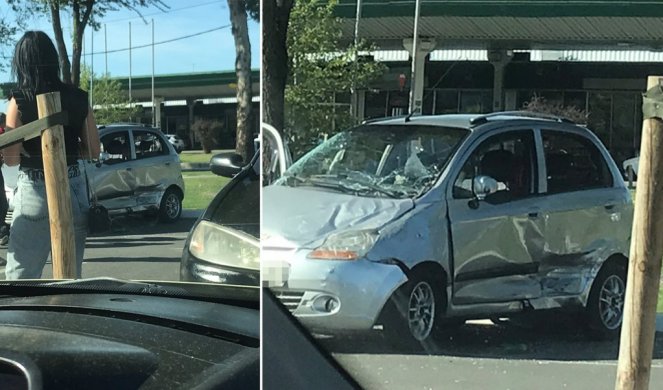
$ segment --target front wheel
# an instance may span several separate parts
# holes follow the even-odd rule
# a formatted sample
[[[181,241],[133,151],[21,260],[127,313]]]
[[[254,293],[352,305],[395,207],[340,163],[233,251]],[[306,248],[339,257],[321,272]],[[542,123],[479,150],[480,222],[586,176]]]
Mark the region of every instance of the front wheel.
[[[160,221],[169,223],[174,222],[178,220],[181,214],[182,210],[182,198],[177,191],[171,188],[166,191],[161,201],[159,212],[159,217]]]
[[[415,272],[409,281],[395,292],[388,303],[389,307],[385,317],[385,335],[391,343],[400,346],[414,346],[424,348],[432,343],[436,334],[442,323],[442,318],[446,304],[444,291],[441,283],[428,275]]]
[[[615,339],[619,337],[623,318],[627,274],[625,266],[614,262],[610,262],[602,267],[594,281],[589,296],[586,309],[586,315],[588,327],[593,338],[604,340]]]

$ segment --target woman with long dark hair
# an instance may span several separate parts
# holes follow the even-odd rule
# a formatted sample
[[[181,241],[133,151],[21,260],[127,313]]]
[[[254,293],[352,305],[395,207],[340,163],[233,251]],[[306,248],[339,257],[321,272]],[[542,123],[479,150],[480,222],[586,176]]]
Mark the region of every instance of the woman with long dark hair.
[[[12,91],[8,107],[6,124],[8,131],[38,119],[36,96],[48,92],[60,92],[62,110],[68,112],[68,123],[64,127],[65,150],[71,196],[76,247],[77,275],[80,278],[87,230],[87,215],[89,207],[86,184],[79,165],[79,159],[97,159],[100,151],[99,138],[92,110],[89,106],[86,92],[61,81],[58,54],[50,38],[42,31],[27,31],[17,43],[12,64],[12,72],[17,84],[16,89]],[[7,254],[6,280],[40,278],[51,247],[50,232],[40,136],[19,144],[12,145],[3,150],[5,163],[11,166],[20,165],[16,191],[13,202],[14,206],[12,227]]]

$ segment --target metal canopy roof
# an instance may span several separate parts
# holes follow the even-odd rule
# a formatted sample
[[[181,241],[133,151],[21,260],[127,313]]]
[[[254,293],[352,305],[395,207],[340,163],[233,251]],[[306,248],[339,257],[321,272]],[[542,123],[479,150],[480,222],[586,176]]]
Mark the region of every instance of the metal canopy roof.
[[[236,84],[237,80],[235,71],[228,71],[226,72],[213,72],[182,74],[166,75],[155,76],[155,96],[165,98],[165,100],[194,99],[229,97],[235,97],[236,93]],[[132,97],[136,100],[151,100],[151,76],[132,77]],[[252,90],[254,94],[259,93],[259,70],[253,70],[251,75],[252,77]],[[128,92],[129,78],[118,78],[123,90]]]
[[[563,1],[541,0],[421,0],[420,36],[437,39],[439,47],[529,49],[562,49],[566,48],[603,49],[608,48],[658,50],[663,50],[663,1],[586,1],[571,0]],[[388,49],[402,48],[402,38],[412,38],[415,0],[363,0],[359,31],[359,37],[378,44],[381,48]],[[340,0],[335,14],[342,18],[342,35],[348,42],[353,38],[356,8],[356,0]]]
[[[155,97],[162,97],[167,101],[171,100],[217,98],[236,97],[236,71],[226,71],[224,72],[209,72],[163,75],[155,76]],[[132,77],[132,96],[134,100],[143,101],[151,101],[151,76]],[[252,70],[252,90],[255,95],[259,95],[259,70]],[[14,83],[2,83],[0,89],[3,95],[7,97],[14,86]],[[128,92],[129,79],[126,77],[114,79],[120,82],[123,91]]]

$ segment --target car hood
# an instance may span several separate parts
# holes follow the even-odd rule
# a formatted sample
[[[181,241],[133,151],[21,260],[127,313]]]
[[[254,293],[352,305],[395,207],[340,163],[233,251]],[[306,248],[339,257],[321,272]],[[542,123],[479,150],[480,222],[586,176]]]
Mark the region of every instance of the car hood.
[[[396,219],[413,208],[414,204],[413,199],[397,199],[362,197],[326,191],[309,187],[291,187],[271,184],[263,189],[263,205],[262,242],[264,247],[314,248],[320,245],[332,233],[349,230],[378,229],[387,223]]]

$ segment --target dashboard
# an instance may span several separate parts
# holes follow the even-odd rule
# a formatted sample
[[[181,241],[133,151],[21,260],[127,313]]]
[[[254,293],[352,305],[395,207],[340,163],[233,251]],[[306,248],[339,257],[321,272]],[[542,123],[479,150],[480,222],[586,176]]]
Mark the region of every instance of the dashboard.
[[[59,388],[130,389],[176,389],[259,388],[259,311],[253,308],[178,298],[124,294],[108,294],[87,293],[0,298],[0,389],[52,389]]]

